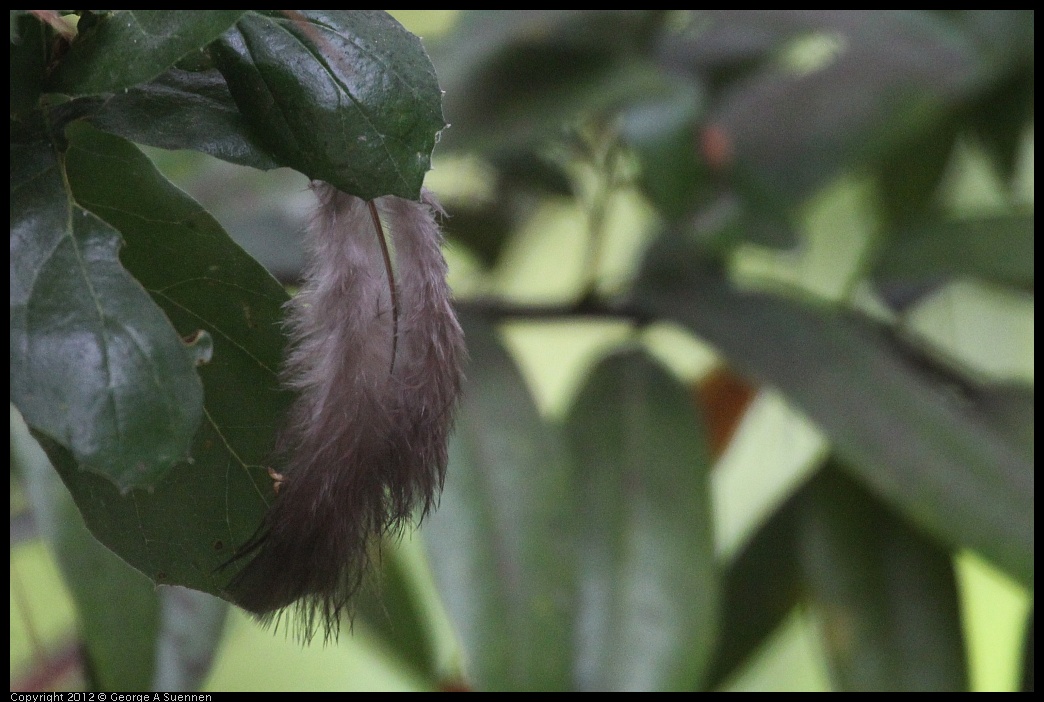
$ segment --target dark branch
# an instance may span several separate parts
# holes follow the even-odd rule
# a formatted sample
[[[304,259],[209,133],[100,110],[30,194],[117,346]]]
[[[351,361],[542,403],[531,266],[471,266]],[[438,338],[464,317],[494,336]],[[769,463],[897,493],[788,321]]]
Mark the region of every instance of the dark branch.
[[[600,300],[596,298],[585,297],[573,303],[548,305],[516,303],[498,298],[474,298],[456,301],[456,306],[463,311],[469,311],[499,320],[506,319],[563,319],[588,317],[613,319],[643,326],[655,321],[653,315],[629,302]]]

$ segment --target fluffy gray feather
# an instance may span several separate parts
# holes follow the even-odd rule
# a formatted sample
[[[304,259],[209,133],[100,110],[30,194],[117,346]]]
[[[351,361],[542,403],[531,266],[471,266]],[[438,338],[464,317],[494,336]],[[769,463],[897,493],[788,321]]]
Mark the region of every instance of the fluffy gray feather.
[[[446,442],[461,381],[461,368],[465,355],[463,334],[452,309],[436,216],[442,209],[426,190],[420,203],[389,195],[373,201],[384,227],[376,226],[369,203],[321,182],[313,186],[320,202],[309,231],[310,262],[301,292],[287,305],[292,348],[284,368],[284,383],[298,393],[280,440],[284,479],[256,537],[239,549],[234,561],[253,556],[228,586],[235,602],[269,622],[291,604],[295,606],[300,632],[308,639],[320,624],[327,635],[336,634],[341,617],[360,584],[378,537],[399,531],[417,511],[421,516],[431,509],[444,481]],[[381,244],[382,227],[394,251],[394,277],[389,276]]]

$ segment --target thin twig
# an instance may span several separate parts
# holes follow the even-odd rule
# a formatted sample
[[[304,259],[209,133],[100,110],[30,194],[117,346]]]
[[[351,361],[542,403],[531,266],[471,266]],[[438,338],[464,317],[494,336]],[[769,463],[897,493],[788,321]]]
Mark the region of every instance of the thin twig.
[[[581,160],[594,171],[596,182],[593,190],[583,199],[587,217],[587,238],[581,275],[581,288],[584,297],[594,297],[597,293],[599,279],[601,275],[606,237],[606,222],[611,205],[620,184],[619,163],[620,150],[616,132],[611,123],[598,122],[590,126],[593,133],[583,130],[577,130],[573,144]]]

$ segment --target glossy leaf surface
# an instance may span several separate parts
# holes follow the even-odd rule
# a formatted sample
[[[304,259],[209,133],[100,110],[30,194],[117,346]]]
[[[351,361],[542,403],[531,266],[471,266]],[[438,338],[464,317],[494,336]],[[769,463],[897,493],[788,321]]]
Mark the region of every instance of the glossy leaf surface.
[[[439,84],[429,60],[418,39],[382,11],[265,11],[250,11],[212,47],[216,61],[245,120],[280,163],[367,200],[389,193],[416,200],[439,132],[444,128]]]
[[[540,417],[524,381],[488,323],[465,317],[464,326],[471,360],[466,372],[467,383],[456,432],[450,443],[450,464],[439,510],[426,521],[423,532],[438,586],[460,634],[467,658],[466,668],[478,688],[502,690],[571,689],[574,547],[574,505],[565,449],[556,429]]]
[[[82,32],[76,38],[48,85],[48,90],[71,95],[87,95],[120,91],[155,78],[188,53],[202,48],[217,38],[232,26],[242,14],[243,10],[117,10],[93,14],[80,20]]]
[[[601,362],[586,381],[566,421],[577,468],[578,522],[578,576],[577,673],[579,688],[599,690],[645,690],[700,688],[717,633],[718,587],[710,509],[709,481],[710,453],[704,426],[683,386],[646,355],[635,351],[618,353]]]
[[[120,230],[127,242],[123,261],[147,289],[182,334],[202,332],[212,341],[211,358],[198,369],[206,390],[204,420],[192,446],[192,461],[179,463],[163,479],[147,488],[122,494],[108,483],[76,469],[74,458],[52,444],[44,444],[95,536],[156,583],[184,585],[218,595],[233,572],[219,569],[235,547],[249,539],[273,493],[265,467],[277,425],[289,399],[276,380],[284,343],[279,324],[285,293],[269,274],[235,245],[205,211],[161,177],[144,155],[130,143],[81,125],[69,130],[71,145],[67,159],[70,182],[79,201]]]
[[[151,484],[166,473],[175,462],[188,458],[188,447],[201,419],[202,387],[195,370],[193,352],[182,343],[170,322],[133,277],[123,268],[118,256],[123,241],[118,231],[79,204],[69,190],[62,162],[49,143],[31,138],[12,147],[11,218],[11,397],[34,430],[44,433],[68,448],[81,468],[103,477],[120,490]]]

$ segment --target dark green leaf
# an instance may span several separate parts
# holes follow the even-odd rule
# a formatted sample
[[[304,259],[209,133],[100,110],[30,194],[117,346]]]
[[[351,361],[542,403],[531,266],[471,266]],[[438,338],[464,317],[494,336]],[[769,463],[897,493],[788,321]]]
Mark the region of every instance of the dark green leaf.
[[[513,151],[492,155],[491,160],[497,170],[502,189],[510,190],[522,189],[534,194],[567,197],[575,195],[571,177],[562,166],[536,152],[527,150]]]
[[[156,661],[156,638],[160,630],[159,599],[154,585],[92,537],[70,496],[45,456],[22,423],[12,421],[12,458],[16,457],[22,475],[26,481],[36,523],[54,551],[60,571],[75,605],[79,630],[96,689],[108,691],[137,691],[151,689]]]
[[[122,244],[119,232],[72,200],[60,163],[50,143],[41,140],[13,143],[11,157],[11,397],[31,427],[70,449],[80,468],[99,474],[119,489],[152,484],[176,462],[187,458],[189,445],[201,419],[203,396],[192,353],[182,344],[169,320],[121,265],[116,255]]]
[[[703,424],[683,386],[640,351],[612,355],[598,366],[584,385],[566,421],[577,467],[579,505],[577,554],[578,596],[576,671],[581,690],[681,690],[701,687],[717,634],[718,587],[710,509],[709,481],[710,455]]]
[[[85,527],[66,491],[57,481],[64,496],[60,528],[55,542],[66,585],[72,592],[91,670],[99,689],[109,691],[137,691],[151,687],[156,661],[156,638],[159,627],[159,599],[154,585],[93,538]]]
[[[760,527],[740,553],[727,565],[722,582],[722,608],[719,640],[707,680],[707,689],[719,687],[748,663],[751,657],[778,627],[798,603],[803,590],[797,552],[797,530],[801,513],[810,497],[808,484],[794,494]]]
[[[1009,10],[985,9],[962,10],[956,19],[982,52],[986,61],[991,65],[1003,68],[1015,64],[1032,65],[1034,58],[1035,35],[1034,24],[1034,13],[1033,9]]]
[[[206,678],[223,635],[229,605],[225,602],[206,594],[179,587],[166,587],[159,590],[160,610],[160,629],[156,647],[156,671],[152,685],[153,690],[168,692],[199,690]]]
[[[69,126],[68,175],[76,200],[117,228],[127,242],[121,258],[185,337],[203,329],[213,340],[212,359],[198,369],[206,391],[204,421],[192,446],[192,461],[178,464],[164,479],[147,490],[134,490],[123,494],[104,481],[77,469],[70,455],[51,442],[44,445],[95,536],[156,583],[183,585],[218,595],[233,573],[219,569],[237,546],[251,537],[272,494],[272,483],[263,464],[271,448],[277,424],[290,397],[279,389],[278,372],[284,343],[279,325],[286,294],[267,272],[235,245],[204,210],[160,176],[146,157],[131,144],[79,123]]]
[[[19,18],[28,14],[28,11],[24,10],[15,10],[13,9],[9,11],[10,33],[10,41],[13,43],[19,39],[19,28],[18,26]]]
[[[938,187],[947,171],[959,132],[959,122],[954,118],[942,118],[928,133],[918,134],[885,154],[878,171],[878,185],[883,212],[889,222],[903,222],[922,216],[926,212],[933,214]]]
[[[839,23],[827,17],[820,29],[840,41],[840,53],[829,65],[802,75],[782,75],[774,71],[762,71],[756,79],[738,85],[722,102],[710,118],[732,146],[738,179],[771,198],[789,201],[806,195],[847,168],[875,160],[914,137],[931,131],[947,109],[969,94],[983,74],[974,48],[942,18],[923,12],[869,12]],[[814,30],[816,14],[807,29]]]
[[[837,687],[847,691],[964,691],[968,686],[956,580],[950,553],[922,535],[835,466],[830,464],[816,478],[801,529],[800,549],[811,598],[821,622],[825,647]]]
[[[641,11],[551,11],[471,12],[460,19],[453,34],[435,56],[447,93],[446,116],[454,127],[446,132],[446,147],[511,151],[547,136],[556,134],[563,124],[584,115],[598,114],[641,98],[669,94],[673,82],[656,68],[643,52],[661,18],[657,12]]]
[[[759,293],[738,292],[716,271],[673,247],[668,239],[654,251],[639,288],[639,300],[654,316],[680,323],[720,349],[737,369],[778,388],[826,432],[838,451],[869,486],[915,522],[951,545],[974,548],[1025,584],[1033,581],[1033,448],[998,430],[973,401],[962,397],[959,383],[941,381],[921,368],[902,345],[884,329],[870,322]]]
[[[739,82],[740,77],[752,71],[781,43],[797,34],[808,31],[798,14],[790,11],[704,10],[698,12],[690,23],[680,31],[667,33],[662,39],[662,60],[668,68],[698,75],[716,87],[733,82]]]
[[[48,34],[42,22],[26,14],[11,15],[12,37],[10,47],[10,112],[12,116],[36,109],[41,91],[46,67]]]
[[[716,252],[723,259],[740,244],[749,243],[772,248],[794,247],[799,240],[787,213],[781,210],[771,211],[763,208],[756,204],[752,206],[731,193],[726,192],[702,206],[691,220],[693,233],[704,249],[709,252]]]
[[[418,39],[382,11],[250,11],[213,48],[217,63],[242,114],[279,162],[367,200],[389,193],[416,200],[439,132],[444,128],[439,84],[429,60]]]
[[[142,144],[168,149],[193,149],[230,162],[267,170],[277,166],[274,156],[256,139],[240,113],[220,73],[216,71],[194,72],[171,69],[151,82],[111,96],[88,114],[89,121],[99,129]]]
[[[972,394],[973,400],[987,418],[999,432],[1006,434],[1014,444],[1023,447],[1032,455],[1035,448],[1034,444],[1035,424],[1034,419],[1035,393],[1033,388],[1011,384],[1006,385],[996,385],[978,389]]]
[[[464,245],[476,256],[481,264],[487,267],[492,267],[496,265],[517,223],[515,213],[509,201],[510,196],[496,198],[487,203],[477,202],[472,197],[462,201],[450,201],[444,204],[449,214],[444,228],[446,235],[452,242]]]
[[[904,312],[930,296],[943,289],[949,282],[946,278],[937,276],[911,281],[899,281],[877,282],[876,287],[876,292],[884,303],[897,312]]]
[[[515,365],[497,340],[493,329],[482,321],[463,319],[471,360],[456,434],[450,442],[450,465],[439,510],[425,522],[423,533],[439,588],[464,644],[467,671],[478,688],[494,690],[562,690],[571,688],[574,548],[570,528],[573,518],[568,466],[563,444],[553,426],[542,420]]]
[[[88,95],[120,91],[151,80],[170,68],[177,60],[194,50],[202,48],[223,34],[243,14],[243,10],[116,10],[97,16],[97,20],[75,40],[48,85],[48,91],[74,95]]]
[[[981,140],[1003,180],[1010,180],[1016,172],[1019,156],[1023,150],[1025,133],[1034,125],[1034,74],[1031,51],[1028,65],[1014,72],[1007,79],[992,87],[968,108],[968,117],[976,134]]]
[[[20,419],[16,422],[12,414],[12,460],[26,480],[36,522],[56,554],[61,571],[75,603],[93,681],[100,690],[196,690],[201,686],[221,637],[228,604],[208,595],[180,588],[156,589],[154,585],[91,536],[68,491]]]
[[[443,226],[449,238],[468,247],[485,267],[494,267],[499,263],[500,256],[512,235],[536,208],[537,198],[556,196],[568,197],[572,195],[572,184],[569,176],[561,165],[532,151],[520,150],[491,155],[490,160],[495,173],[488,197],[481,198],[467,197],[444,202],[449,216]]]
[[[961,220],[933,220],[920,224],[912,224],[894,233],[881,254],[874,275],[879,281],[916,280],[938,276],[955,276],[976,277],[1017,287],[1032,289],[1034,282],[1034,218],[1032,214]]]
[[[438,672],[431,618],[425,607],[415,575],[402,544],[386,542],[381,545],[380,571],[355,599],[355,623],[363,623],[369,633],[379,639],[389,652],[411,668],[420,678],[430,680],[434,687]]]
[[[641,104],[628,110],[622,115],[621,136],[636,151],[642,163],[641,182],[644,191],[669,219],[676,220],[691,212],[699,197],[709,189],[710,173],[700,157],[699,131],[697,121],[703,109],[701,96],[690,86],[681,83],[676,92],[663,100]]]

